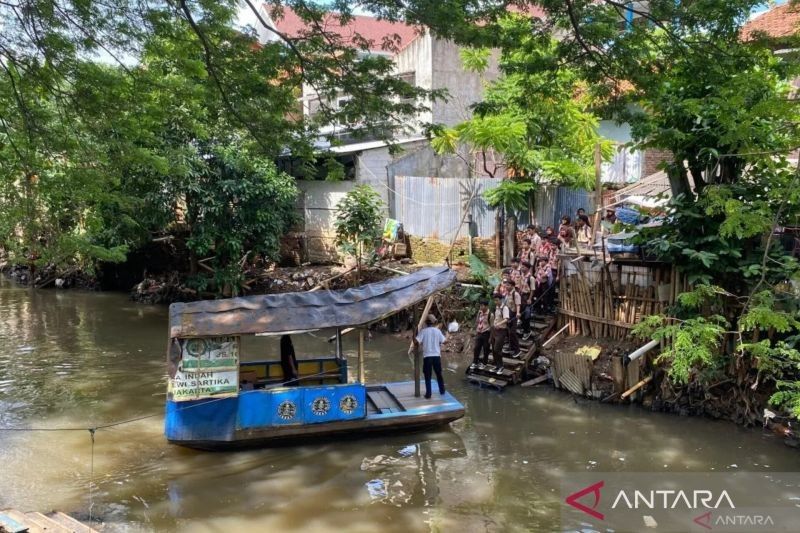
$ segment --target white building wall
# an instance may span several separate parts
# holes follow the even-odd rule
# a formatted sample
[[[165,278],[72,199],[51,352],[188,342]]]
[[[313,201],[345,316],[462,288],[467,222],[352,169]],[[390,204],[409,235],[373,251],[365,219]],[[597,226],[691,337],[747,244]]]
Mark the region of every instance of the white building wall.
[[[433,39],[428,32],[413,40],[395,56],[396,67],[394,71],[398,74],[415,72],[415,86],[431,91],[433,87],[433,72],[432,65],[433,51],[432,47]],[[409,136],[421,133],[423,124],[432,122],[433,118],[430,101],[422,103],[430,110],[418,113],[412,122],[410,129],[407,133]]]
[[[433,122],[452,126],[471,118],[470,106],[482,100],[484,91],[484,84],[488,81],[493,81],[499,76],[498,55],[496,51],[492,53],[488,68],[483,75],[465,70],[460,57],[460,47],[451,41],[433,38],[431,58],[433,62],[433,89],[446,89],[448,93],[447,99],[434,102],[432,117]]]

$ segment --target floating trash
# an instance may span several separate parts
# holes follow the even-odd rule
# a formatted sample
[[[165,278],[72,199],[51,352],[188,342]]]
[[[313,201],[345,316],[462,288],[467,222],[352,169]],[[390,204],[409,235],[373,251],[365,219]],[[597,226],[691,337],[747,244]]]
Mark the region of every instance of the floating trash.
[[[417,450],[417,449],[416,445],[408,445],[397,451],[402,457],[408,457],[415,454]]]
[[[367,482],[366,485],[369,494],[372,499],[382,499],[387,497],[388,495],[384,481],[380,479],[374,479]]]

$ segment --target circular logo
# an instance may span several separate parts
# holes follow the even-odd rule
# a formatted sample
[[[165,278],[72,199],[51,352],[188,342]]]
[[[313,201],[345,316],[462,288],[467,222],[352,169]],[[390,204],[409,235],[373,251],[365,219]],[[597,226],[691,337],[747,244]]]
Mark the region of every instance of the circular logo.
[[[188,354],[195,357],[199,357],[207,351],[207,343],[205,339],[199,338],[192,338],[187,341],[186,346],[186,350]]]
[[[356,398],[352,395],[346,395],[340,399],[339,406],[340,410],[345,414],[351,414],[356,410],[358,406],[358,402]]]
[[[286,420],[290,420],[295,418],[297,409],[295,403],[288,400],[286,400],[279,404],[278,409],[278,416],[282,419]]]
[[[329,412],[330,408],[330,402],[328,398],[322,397],[318,397],[312,401],[311,408],[313,414],[319,416],[323,416]]]

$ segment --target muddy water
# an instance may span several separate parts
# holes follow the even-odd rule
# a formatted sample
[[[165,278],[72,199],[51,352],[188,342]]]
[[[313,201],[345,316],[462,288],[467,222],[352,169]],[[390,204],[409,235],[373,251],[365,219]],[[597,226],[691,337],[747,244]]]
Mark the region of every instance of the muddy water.
[[[462,381],[464,362],[450,362],[446,378],[451,391],[466,405],[467,416],[446,430],[388,438],[231,453],[202,453],[168,445],[162,435],[165,380],[166,308],[131,304],[124,295],[50,291],[32,292],[0,280],[0,428],[77,428],[73,431],[0,432],[0,506],[44,511],[59,509],[85,516],[89,511],[106,522],[109,530],[252,531],[274,530],[333,531],[475,531],[554,530],[559,528],[559,481],[566,475],[587,470],[640,472],[763,471],[800,471],[800,455],[771,436],[726,424],[583,402],[546,388],[514,389],[501,394],[474,389]],[[367,377],[372,381],[408,379],[412,368],[405,354],[406,340],[378,335],[367,343]],[[299,354],[328,354],[332,348],[321,333],[295,338]],[[258,338],[243,344],[246,359],[275,351],[271,340]],[[80,428],[150,415],[156,416],[96,432],[93,465],[90,433]],[[354,338],[344,345],[352,355]]]

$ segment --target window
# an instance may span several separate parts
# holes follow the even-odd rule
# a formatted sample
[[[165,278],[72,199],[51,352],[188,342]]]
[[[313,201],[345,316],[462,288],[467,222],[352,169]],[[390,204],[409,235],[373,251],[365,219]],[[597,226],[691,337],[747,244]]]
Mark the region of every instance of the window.
[[[416,85],[416,75],[415,71],[411,71],[407,72],[401,73],[396,76],[400,80],[405,82],[413,87],[417,86]],[[408,97],[406,98],[400,98],[399,101],[400,103],[409,104],[416,104],[416,97]]]

